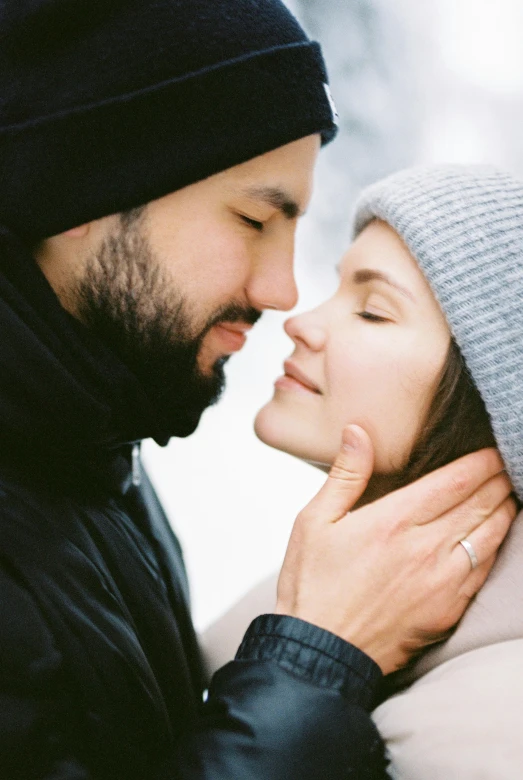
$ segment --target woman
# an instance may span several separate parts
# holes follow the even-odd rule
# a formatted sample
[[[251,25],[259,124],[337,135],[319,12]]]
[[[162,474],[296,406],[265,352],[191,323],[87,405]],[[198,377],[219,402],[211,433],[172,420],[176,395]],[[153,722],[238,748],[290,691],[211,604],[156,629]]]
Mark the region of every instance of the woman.
[[[357,206],[354,227],[355,241],[340,264],[340,285],[334,296],[313,311],[291,318],[284,328],[295,344],[283,376],[276,381],[274,397],[257,415],[255,428],[260,440],[328,470],[338,449],[342,427],[348,422],[360,424],[370,435],[375,449],[374,473],[360,503],[368,502],[468,452],[495,443],[500,450],[518,498],[523,499],[523,183],[488,167],[439,166],[403,171],[365,190]],[[388,744],[391,761],[390,776],[407,780],[514,778],[523,776],[523,742],[516,730],[523,706],[523,521],[516,520],[489,579],[450,639],[428,651],[388,686],[404,689],[387,700],[375,711],[375,720]],[[463,551],[476,566],[473,533]]]

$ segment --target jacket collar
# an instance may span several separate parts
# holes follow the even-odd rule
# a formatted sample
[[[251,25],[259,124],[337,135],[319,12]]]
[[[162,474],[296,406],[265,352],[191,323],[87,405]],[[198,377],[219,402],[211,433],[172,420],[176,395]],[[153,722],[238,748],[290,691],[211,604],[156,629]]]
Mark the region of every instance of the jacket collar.
[[[161,423],[160,412],[132,372],[86,328],[64,309],[28,250],[13,235],[0,231],[0,402],[0,437],[9,452],[9,461],[38,463],[38,468],[46,472],[55,469],[70,474],[108,472],[114,469],[116,482],[123,487],[130,479],[132,443],[151,436],[164,445],[170,434]]]

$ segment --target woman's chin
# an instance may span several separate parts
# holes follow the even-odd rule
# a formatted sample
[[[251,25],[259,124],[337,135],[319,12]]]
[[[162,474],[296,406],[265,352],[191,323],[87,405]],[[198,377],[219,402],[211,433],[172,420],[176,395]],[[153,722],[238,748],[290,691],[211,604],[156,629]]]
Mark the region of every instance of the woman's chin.
[[[262,442],[271,447],[286,453],[328,472],[332,459],[327,457],[325,453],[316,451],[310,446],[314,437],[307,433],[307,426],[305,420],[294,419],[286,410],[281,408],[271,400],[256,415],[254,425],[255,434]]]
[[[309,458],[300,458],[310,465],[322,471],[327,474],[329,473],[333,463],[322,462],[315,459]]]
[[[273,408],[271,401],[259,410],[255,418],[254,425],[254,431],[257,437],[264,443],[276,449],[284,449],[284,439],[281,427],[278,423],[278,414]]]
[[[281,409],[274,401],[270,401],[256,414],[254,425],[254,431],[256,435],[262,442],[271,447],[298,457],[302,457],[296,450],[296,423],[285,410]]]

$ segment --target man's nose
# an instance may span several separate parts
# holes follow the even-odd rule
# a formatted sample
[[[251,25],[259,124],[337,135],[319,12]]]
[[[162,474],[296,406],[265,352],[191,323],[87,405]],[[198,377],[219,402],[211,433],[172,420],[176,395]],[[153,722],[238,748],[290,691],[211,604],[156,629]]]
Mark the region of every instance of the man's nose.
[[[288,311],[295,307],[298,299],[298,292],[294,275],[294,240],[290,245],[260,259],[249,280],[247,292],[250,304],[257,309],[273,309]]]

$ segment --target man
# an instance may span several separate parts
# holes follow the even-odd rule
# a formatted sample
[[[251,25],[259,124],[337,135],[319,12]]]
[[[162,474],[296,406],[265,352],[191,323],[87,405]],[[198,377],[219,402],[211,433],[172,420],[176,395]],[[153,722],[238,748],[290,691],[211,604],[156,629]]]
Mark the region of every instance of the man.
[[[370,473],[372,454],[368,437],[356,427],[346,429],[342,452],[324,489],[298,518],[281,579],[277,612],[254,620],[234,661],[216,674],[203,704],[205,680],[189,613],[182,555],[139,461],[139,440],[151,435],[160,443],[192,433],[204,408],[219,397],[224,359],[242,346],[246,333],[265,308],[291,309],[297,299],[291,266],[296,219],[307,207],[317,149],[335,135],[335,117],[320,52],[278,0],[175,0],[95,2],[84,0],[10,0],[1,8],[0,245],[0,488],[1,492],[0,621],[1,680],[0,775],[11,780],[38,778],[330,778],[386,776],[383,747],[369,717],[381,677],[454,624],[485,577],[513,513],[499,456],[487,450],[347,518]],[[475,572],[457,542],[477,526],[486,529]],[[384,609],[375,585],[377,571],[397,586],[397,598]],[[372,567],[361,564],[372,548]],[[408,583],[402,572],[410,560]]]

